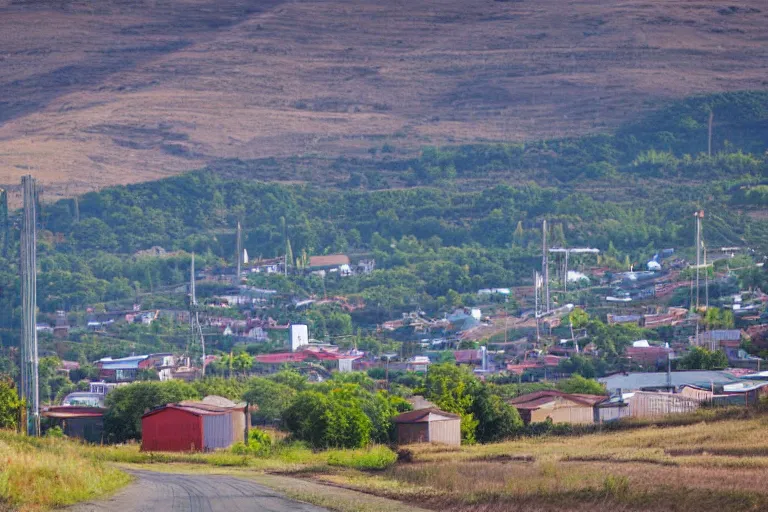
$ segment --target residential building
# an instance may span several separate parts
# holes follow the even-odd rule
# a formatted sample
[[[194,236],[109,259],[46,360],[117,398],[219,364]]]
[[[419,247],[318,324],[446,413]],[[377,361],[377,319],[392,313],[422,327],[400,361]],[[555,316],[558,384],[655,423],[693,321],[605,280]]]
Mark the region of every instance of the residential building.
[[[729,329],[727,330],[712,330],[699,333],[698,338],[695,335],[689,338],[691,345],[708,348],[710,350],[719,350],[729,348],[739,348],[741,344],[741,338],[742,334],[740,330],[736,329]]]
[[[648,345],[646,341],[645,346],[633,346],[625,348],[624,356],[633,363],[648,367],[661,367],[667,365],[669,359],[674,357],[674,351],[668,347]]]
[[[309,270],[313,271],[320,270],[324,270],[328,271],[333,270],[339,270],[344,265],[349,269],[350,261],[349,256],[342,254],[333,254],[335,255],[313,256],[310,257],[309,266]]]
[[[116,359],[110,357],[104,358],[96,362],[96,366],[99,370],[99,379],[109,382],[131,382],[137,379],[139,370],[153,367],[148,355],[142,355]]]
[[[427,356],[414,356],[406,361],[406,370],[411,371],[425,373],[431,363]]]

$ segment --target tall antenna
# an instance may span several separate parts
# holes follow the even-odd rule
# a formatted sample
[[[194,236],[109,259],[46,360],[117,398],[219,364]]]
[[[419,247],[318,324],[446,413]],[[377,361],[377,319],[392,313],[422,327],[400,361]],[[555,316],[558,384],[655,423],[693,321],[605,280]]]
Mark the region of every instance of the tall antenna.
[[[536,323],[536,334],[537,342],[540,341],[539,320],[539,290],[541,282],[540,274],[534,270],[534,284],[535,302],[535,306],[534,315]]]
[[[548,313],[550,310],[550,306],[549,273],[547,239],[547,223],[544,219],[542,230],[542,270],[544,285],[544,298],[545,302],[544,311]]]
[[[237,247],[237,259],[235,283],[236,286],[239,286],[241,277],[243,255],[242,240],[242,234],[241,225],[239,221],[237,224],[237,239],[236,243]]]
[[[699,210],[695,212],[696,222],[696,274],[695,278],[696,284],[695,283],[696,291],[696,313],[698,316],[700,309],[700,278],[701,256],[701,220],[704,216],[704,210]],[[696,326],[696,345],[699,345],[699,322],[697,319]]]
[[[199,310],[196,295],[195,256],[193,252],[191,261],[190,280],[190,333],[193,344],[198,341],[199,341],[202,351],[202,375],[205,376],[206,364],[206,353],[204,337],[202,331],[199,320]]]
[[[23,200],[23,217],[20,244],[21,289],[22,293],[22,333],[21,340],[22,376],[21,397],[25,402],[26,406],[27,430],[28,435],[39,436],[40,432],[39,399],[38,350],[36,326],[36,192],[36,183],[33,177],[28,175],[22,178]]]

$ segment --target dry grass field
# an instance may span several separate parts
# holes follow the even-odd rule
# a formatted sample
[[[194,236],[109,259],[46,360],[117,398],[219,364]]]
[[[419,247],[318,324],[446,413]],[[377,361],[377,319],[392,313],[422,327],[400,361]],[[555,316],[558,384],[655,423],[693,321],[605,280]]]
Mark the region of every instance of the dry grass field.
[[[16,184],[20,175],[31,172],[40,178],[49,197],[76,193],[112,184],[148,180],[203,166],[218,159],[300,155],[366,155],[366,149],[395,137],[399,148],[415,148],[426,143],[524,139],[608,130],[650,106],[696,93],[765,88],[768,83],[768,8],[763,0],[625,0],[610,2],[595,0],[436,1],[242,0],[80,0],[64,1],[0,0],[0,184]]]
[[[650,427],[633,431],[562,438],[528,439],[513,442],[451,449],[426,446],[412,446],[413,463],[400,463],[381,473],[373,475],[350,470],[313,476],[316,480],[393,498],[437,510],[464,511],[623,511],[628,510],[697,511],[765,510],[768,505],[768,492],[763,484],[768,476],[768,417],[746,420],[733,420],[666,428]]]

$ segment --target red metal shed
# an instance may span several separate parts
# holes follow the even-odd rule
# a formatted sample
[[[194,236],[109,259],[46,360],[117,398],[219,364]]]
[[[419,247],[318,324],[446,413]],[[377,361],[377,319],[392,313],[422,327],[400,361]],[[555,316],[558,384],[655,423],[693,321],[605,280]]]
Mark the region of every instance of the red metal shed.
[[[194,451],[211,450],[230,446],[233,441],[233,428],[232,411],[227,409],[217,410],[204,409],[188,406],[170,404],[146,413],[142,418],[142,451]]]

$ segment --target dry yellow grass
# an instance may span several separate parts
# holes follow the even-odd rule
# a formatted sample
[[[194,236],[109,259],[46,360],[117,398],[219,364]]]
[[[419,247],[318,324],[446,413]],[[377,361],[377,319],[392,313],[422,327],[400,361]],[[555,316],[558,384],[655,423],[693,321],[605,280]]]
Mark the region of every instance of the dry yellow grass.
[[[409,446],[415,462],[400,464],[380,474],[373,475],[351,471],[314,475],[318,480],[443,510],[480,511],[533,510],[693,510],[719,512],[726,510],[764,510],[768,505],[768,492],[763,484],[768,475],[768,418],[759,417],[749,420],[733,420],[667,428],[649,427],[633,431],[560,438],[525,439],[504,443],[456,448],[422,445]]]
[[[83,457],[78,445],[64,440],[22,438],[13,433],[0,431],[0,510],[6,507],[12,510],[41,510],[58,507],[109,494],[130,481],[130,477],[116,469]]]

